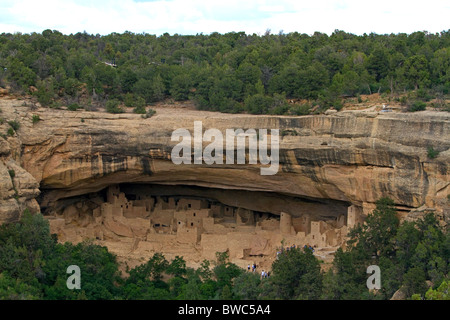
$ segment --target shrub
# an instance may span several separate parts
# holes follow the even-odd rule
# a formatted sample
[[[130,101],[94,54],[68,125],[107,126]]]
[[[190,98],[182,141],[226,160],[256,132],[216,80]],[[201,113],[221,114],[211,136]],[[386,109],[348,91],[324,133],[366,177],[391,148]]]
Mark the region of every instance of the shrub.
[[[106,103],[106,111],[110,113],[123,113],[124,111],[120,106],[120,101],[116,100],[118,99],[114,99],[112,100],[108,100]]]
[[[272,108],[269,113],[275,115],[284,115],[288,114],[289,109],[289,105],[287,104],[283,104],[285,105],[279,105]]]
[[[408,111],[411,112],[422,111],[426,109],[426,103],[421,101],[415,101],[413,104],[408,107]]]
[[[4,122],[4,119],[2,118],[0,118],[0,124],[1,126]]]
[[[428,300],[450,300],[450,281],[445,281],[445,279],[437,289],[433,290],[433,288],[429,288],[425,295],[425,299]]]
[[[291,109],[292,114],[299,116],[304,115],[308,115],[310,112],[310,106],[306,104],[301,104],[303,105],[297,105]]]
[[[317,101],[320,106],[321,111],[325,111],[331,107],[333,107],[338,111],[342,109],[343,105],[342,101],[339,97],[331,93],[327,93],[323,94],[320,94]]]
[[[139,106],[135,107],[133,111],[135,112],[133,113],[141,114],[145,114],[146,112],[146,110],[144,106]]]
[[[156,112],[155,110],[150,108],[151,109],[148,109],[146,113],[142,115],[142,118],[147,119],[147,118],[151,118]]]
[[[274,93],[271,106],[269,108],[269,113],[272,114],[281,115],[288,114],[290,109],[290,107],[286,100],[286,98],[284,94],[280,94]]]
[[[15,177],[15,170],[11,169],[12,170],[8,170],[10,177],[13,178]]]
[[[273,100],[271,97],[260,94],[256,94],[252,96],[249,96],[245,99],[244,104],[247,111],[252,114],[266,114],[273,102]]]
[[[401,105],[407,105],[408,100],[407,96],[403,96],[399,98],[398,101],[399,101]]]
[[[340,110],[343,108],[343,104],[342,101],[338,100],[336,100],[333,105],[334,108],[339,111]]]
[[[137,107],[136,102],[137,99],[136,99],[135,95],[131,93],[127,93],[124,98],[124,103],[126,107]],[[142,97],[138,97],[144,100],[144,104],[145,102],[145,101]]]
[[[435,150],[431,145],[429,148],[428,146],[427,154],[428,158],[433,159],[437,157],[439,153],[439,151]]]
[[[7,134],[9,136],[14,136],[15,131],[14,130],[14,129],[10,127],[9,129],[8,127]]]
[[[39,115],[33,115],[32,118],[32,123],[34,124],[40,121],[41,120]]]
[[[417,98],[419,98],[425,101],[430,101],[432,98],[432,96],[428,93],[426,89],[422,88],[420,89],[418,89],[416,93]]]
[[[12,120],[10,121],[8,121],[8,123],[13,130],[16,131],[20,128],[20,123],[18,121]]]
[[[76,111],[80,108],[81,108],[77,103],[73,103],[71,104],[66,108],[70,111]]]
[[[59,109],[61,108],[61,104],[56,101],[54,101],[50,103],[49,106],[50,108],[55,109]]]

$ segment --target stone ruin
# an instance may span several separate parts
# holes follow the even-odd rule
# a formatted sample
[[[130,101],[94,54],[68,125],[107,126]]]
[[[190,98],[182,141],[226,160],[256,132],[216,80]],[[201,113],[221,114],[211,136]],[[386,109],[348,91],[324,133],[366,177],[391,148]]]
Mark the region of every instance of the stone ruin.
[[[256,262],[267,270],[276,257],[277,252],[281,246],[300,246],[309,245],[315,248],[315,254],[325,261],[331,261],[334,251],[344,244],[348,229],[362,221],[362,213],[357,206],[350,206],[347,213],[327,220],[313,220],[311,215],[305,214],[294,216],[284,212],[278,215],[225,205],[217,201],[197,197],[179,196],[159,196],[144,194],[127,195],[121,191],[119,184],[107,188],[104,197],[98,196],[79,200],[56,211],[53,215],[47,216],[52,233],[56,233],[60,242],[69,241],[75,243],[91,238],[98,244],[107,246],[109,250],[118,255],[119,259],[136,264],[144,262],[156,252],[162,252],[168,259],[183,255],[189,266],[197,267],[204,259],[215,260],[217,252],[228,251],[231,261],[243,267]]]

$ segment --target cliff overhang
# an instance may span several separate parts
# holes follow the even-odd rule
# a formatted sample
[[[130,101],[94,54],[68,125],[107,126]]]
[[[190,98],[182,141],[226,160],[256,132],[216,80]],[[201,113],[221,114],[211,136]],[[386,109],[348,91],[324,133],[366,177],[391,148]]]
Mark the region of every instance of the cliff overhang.
[[[237,191],[255,192],[326,201],[336,201],[360,207],[365,211],[371,210],[376,200],[382,197],[391,197],[399,208],[407,210],[425,205],[441,211],[446,206],[450,189],[449,175],[450,117],[446,112],[386,113],[355,111],[341,112],[330,115],[292,116],[266,116],[221,114],[173,107],[158,108],[155,116],[145,120],[139,115],[45,109],[31,110],[17,100],[2,101],[3,116],[20,122],[21,126],[15,137],[9,137],[2,143],[9,145],[4,158],[13,159],[36,180],[42,193],[38,200],[42,208],[49,208],[60,200],[103,190],[111,185],[129,183],[174,186],[188,186]],[[280,167],[277,175],[265,176],[260,174],[260,165],[195,165],[173,164],[170,154],[175,142],[171,141],[171,133],[178,128],[193,130],[194,122],[201,120],[205,130],[213,128],[223,131],[236,128],[278,129],[280,133],[279,157]],[[436,158],[430,159],[426,154],[430,147],[440,152]],[[32,115],[39,115],[40,122],[32,123]],[[274,214],[280,214],[281,210],[275,210]]]

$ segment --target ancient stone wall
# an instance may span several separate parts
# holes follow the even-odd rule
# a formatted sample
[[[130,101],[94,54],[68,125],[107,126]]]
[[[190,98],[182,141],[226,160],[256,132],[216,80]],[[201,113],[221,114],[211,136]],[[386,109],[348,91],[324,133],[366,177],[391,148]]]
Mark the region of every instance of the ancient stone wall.
[[[60,241],[78,242],[87,239],[94,239],[114,250],[129,246],[130,252],[143,250],[146,255],[157,252],[171,253],[181,246],[188,246],[196,252],[194,260],[215,259],[216,252],[228,251],[231,259],[242,265],[254,260],[269,262],[276,258],[276,253],[284,244],[288,246],[300,246],[309,245],[319,250],[323,248],[337,248],[343,243],[346,233],[345,216],[339,216],[327,221],[311,221],[311,217],[307,215],[295,219],[289,214],[283,213],[279,216],[255,212],[242,208],[223,205],[203,199],[175,196],[166,196],[150,195],[144,191],[129,196],[136,200],[129,200],[118,184],[106,189],[104,202],[99,203],[97,196],[90,197],[94,200],[89,206],[84,199],[69,205],[54,215],[48,217],[52,232],[57,234]],[[348,208],[350,213],[355,209]]]

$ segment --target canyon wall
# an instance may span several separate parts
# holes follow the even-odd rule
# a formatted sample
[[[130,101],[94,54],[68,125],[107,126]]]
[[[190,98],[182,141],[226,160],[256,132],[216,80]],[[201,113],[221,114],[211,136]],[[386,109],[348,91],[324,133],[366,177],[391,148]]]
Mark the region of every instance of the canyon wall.
[[[130,112],[122,114],[46,109],[31,109],[22,101],[3,98],[0,102],[0,132],[10,132],[0,137],[0,223],[16,221],[24,211],[43,212],[50,222],[51,232],[57,234],[60,241],[78,242],[89,238],[106,247],[130,266],[142,263],[156,252],[161,252],[169,259],[181,254],[191,267],[198,267],[202,259],[214,259],[216,252],[229,250],[231,260],[242,267],[255,263],[264,268],[269,269],[281,245],[313,245],[316,255],[327,264],[337,248],[343,245],[348,229],[364,220],[364,216],[374,208],[376,200],[382,197],[393,198],[400,217],[410,219],[420,217],[425,211],[434,210],[445,226],[450,216],[449,201],[450,114],[445,112],[387,113],[372,111],[345,111],[327,115],[301,116],[239,115],[197,111],[187,107],[166,106],[156,108],[156,115],[146,119]],[[175,165],[171,160],[171,150],[179,141],[171,141],[172,131],[181,128],[187,129],[193,134],[194,121],[202,121],[203,131],[213,128],[225,135],[226,129],[280,129],[279,169],[276,175],[261,175],[261,164]],[[209,205],[199,211],[186,206],[197,201]],[[14,133],[9,130],[9,120],[21,125]],[[427,151],[431,148],[439,153],[431,159]]]
[[[147,183],[173,185],[189,185],[228,190],[259,191],[308,198],[338,200],[362,208],[366,212],[372,209],[377,199],[387,196],[393,199],[399,209],[408,210],[424,206],[444,210],[449,192],[449,154],[450,138],[449,113],[443,112],[390,113],[355,111],[340,112],[332,115],[318,115],[301,117],[238,115],[197,111],[179,107],[158,108],[155,116],[145,119],[135,114],[111,114],[99,112],[72,111],[45,109],[31,110],[18,100],[1,100],[2,117],[6,120],[16,120],[22,125],[15,135],[0,139],[2,190],[2,220],[10,219],[14,210],[28,206],[36,208],[32,202],[39,192],[38,184],[42,193],[40,201],[41,208],[50,207],[60,199],[98,191],[112,184],[125,183]],[[260,173],[260,165],[175,165],[169,160],[172,147],[177,143],[169,140],[174,129],[186,128],[193,132],[193,123],[199,120],[203,121],[203,129],[216,128],[225,133],[225,129],[280,129],[280,168],[276,175],[263,177]],[[431,147],[441,152],[434,160],[427,157],[427,150]],[[17,175],[12,179],[8,173],[12,167]],[[32,123],[32,115],[39,115],[40,121]],[[254,206],[270,206],[270,203],[259,204],[252,200]],[[273,213],[281,214],[280,208],[270,208]],[[8,125],[4,122],[1,127],[5,132]],[[287,212],[295,216],[296,212]]]

